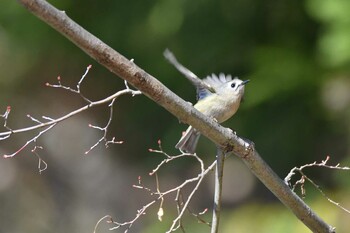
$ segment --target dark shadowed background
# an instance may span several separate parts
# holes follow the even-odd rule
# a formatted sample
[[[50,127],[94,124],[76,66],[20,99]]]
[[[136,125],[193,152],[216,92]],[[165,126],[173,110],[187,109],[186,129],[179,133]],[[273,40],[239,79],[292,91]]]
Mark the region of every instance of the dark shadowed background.
[[[50,2],[92,33],[154,76],[185,100],[195,102],[195,88],[164,59],[162,53],[167,48],[173,51],[179,61],[201,77],[214,73],[224,72],[251,81],[246,87],[245,100],[237,114],[223,125],[237,131],[238,135],[254,141],[260,154],[283,179],[293,167],[331,157],[330,164],[350,165],[350,2],[337,0],[275,1],[242,0],[198,1],[171,0],[135,1],[122,0],[108,1],[57,0]],[[174,147],[186,125],[180,124],[176,118],[144,96],[122,96],[116,103],[109,136],[125,142],[121,145],[113,145],[106,149],[102,144],[87,154],[83,154],[102,136],[101,132],[88,127],[89,123],[102,126],[108,121],[108,107],[98,107],[61,123],[38,140],[37,144],[45,148],[38,153],[48,164],[48,169],[39,175],[37,157],[31,153],[32,145],[12,159],[0,159],[0,232],[12,233],[71,232],[92,232],[97,221],[108,213],[120,222],[132,219],[140,208],[152,199],[146,192],[132,188],[137,182],[137,177],[141,176],[145,185],[155,188],[155,179],[147,175],[163,158],[159,155],[148,152],[149,148],[157,149],[157,142],[160,138],[164,150],[172,155],[178,153]],[[80,97],[64,90],[45,87],[46,82],[54,83],[59,75],[64,85],[75,87],[89,63],[93,66],[82,86],[83,93],[92,100],[98,100],[124,88],[123,81],[95,62],[65,38],[36,18],[15,1],[4,0],[0,9],[0,113],[5,112],[7,105],[12,107],[8,125],[14,129],[34,125],[25,115],[30,114],[39,119],[42,115],[57,118],[85,104]],[[250,172],[239,159],[232,156],[226,161],[221,232],[309,232]],[[305,172],[333,199],[350,209],[350,172],[329,170],[324,168],[311,168]],[[330,224],[337,227],[337,232],[346,232],[349,227],[349,215],[328,202],[310,185],[306,185],[306,202]],[[157,220],[158,203],[132,227],[131,232],[165,232],[176,214],[172,195],[165,201],[163,223]],[[160,187],[163,191],[196,174],[198,167],[194,160],[184,159],[167,165],[159,172]],[[213,178],[211,173],[190,206],[196,213],[212,206]],[[15,135],[6,141],[0,141],[0,154],[13,153],[37,132]],[[215,146],[202,137],[197,153],[208,163],[214,159]],[[189,232],[208,232],[209,228],[187,214],[184,225]],[[102,224],[98,232],[109,232],[107,224]],[[210,221],[211,209],[203,218]]]

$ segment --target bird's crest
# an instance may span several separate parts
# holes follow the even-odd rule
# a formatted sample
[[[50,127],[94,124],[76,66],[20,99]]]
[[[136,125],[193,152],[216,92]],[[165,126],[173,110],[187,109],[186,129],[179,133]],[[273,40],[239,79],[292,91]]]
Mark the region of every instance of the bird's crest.
[[[224,73],[220,73],[218,76],[215,74],[210,75],[203,79],[203,83],[204,82],[210,86],[216,91],[222,84],[232,81],[232,76],[230,75],[225,75]],[[213,93],[209,90],[205,88],[201,87],[197,87],[197,99],[199,100],[204,98]]]

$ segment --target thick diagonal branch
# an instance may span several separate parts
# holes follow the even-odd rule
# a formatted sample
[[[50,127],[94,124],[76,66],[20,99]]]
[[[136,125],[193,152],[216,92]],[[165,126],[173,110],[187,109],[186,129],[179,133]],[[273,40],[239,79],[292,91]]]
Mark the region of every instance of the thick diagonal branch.
[[[314,232],[334,232],[334,228],[327,224],[315,213],[295,194],[290,189],[272,170],[261,158],[252,146],[234,134],[228,129],[224,128],[212,119],[206,117],[172,92],[159,81],[94,36],[69,18],[64,11],[60,11],[55,8],[44,0],[17,0],[22,4],[31,12],[41,19],[70,40],[89,55],[112,72],[126,80],[151,99],[174,115],[183,122],[191,125],[196,128],[204,135],[221,147],[226,151],[230,149],[244,160],[246,164],[252,171],[281,201],[285,205],[292,210],[295,215],[307,226]]]

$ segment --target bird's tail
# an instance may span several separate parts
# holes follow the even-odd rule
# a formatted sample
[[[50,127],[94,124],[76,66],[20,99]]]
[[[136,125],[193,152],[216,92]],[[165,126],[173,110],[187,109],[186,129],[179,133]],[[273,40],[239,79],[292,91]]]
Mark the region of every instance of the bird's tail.
[[[174,147],[184,152],[190,153],[194,153],[200,136],[200,132],[199,132],[191,126],[190,126],[183,135],[179,141]]]

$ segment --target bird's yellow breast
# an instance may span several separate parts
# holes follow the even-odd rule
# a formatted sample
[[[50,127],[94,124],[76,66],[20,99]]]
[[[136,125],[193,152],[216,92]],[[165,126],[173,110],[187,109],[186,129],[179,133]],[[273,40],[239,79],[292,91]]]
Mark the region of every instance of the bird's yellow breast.
[[[215,94],[213,94],[203,99],[198,101],[198,102],[194,107],[205,115],[216,119],[219,123],[223,122],[227,120],[235,114],[239,106],[240,102],[240,98],[232,98],[232,96],[226,97],[228,96],[223,96]]]

